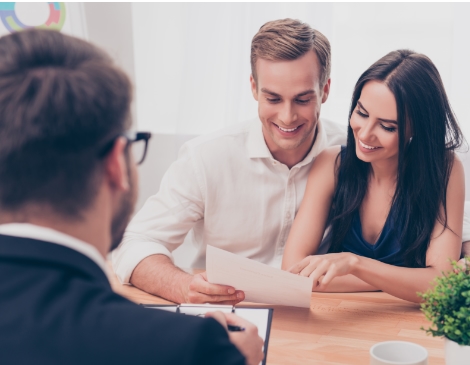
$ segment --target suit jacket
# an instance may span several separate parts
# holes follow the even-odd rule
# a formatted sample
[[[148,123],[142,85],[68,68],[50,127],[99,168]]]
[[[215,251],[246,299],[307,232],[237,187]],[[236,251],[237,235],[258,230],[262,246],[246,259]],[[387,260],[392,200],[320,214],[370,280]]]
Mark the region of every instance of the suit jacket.
[[[114,293],[105,274],[96,263],[84,255],[67,247],[48,242],[31,239],[0,235],[0,365],[59,364],[76,365],[81,364],[167,364],[184,365],[188,364],[214,365],[229,364],[238,365],[245,364],[244,357],[229,340],[226,331],[215,319],[204,319],[157,310],[143,308]]]

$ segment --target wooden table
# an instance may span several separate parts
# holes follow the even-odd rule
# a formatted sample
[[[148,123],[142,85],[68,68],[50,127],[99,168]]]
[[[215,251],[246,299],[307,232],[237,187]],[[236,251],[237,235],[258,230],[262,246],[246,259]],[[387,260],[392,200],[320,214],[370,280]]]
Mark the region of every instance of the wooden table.
[[[380,292],[381,293],[312,293],[310,309],[267,305],[275,309],[269,342],[267,364],[271,365],[306,364],[337,365],[369,365],[369,348],[377,342],[395,340],[414,342],[425,347],[429,354],[429,365],[444,365],[444,341],[440,338],[434,338],[427,335],[420,327],[429,325],[417,304],[410,303]],[[131,286],[124,286],[118,283],[116,278],[111,278],[113,289],[118,293],[137,303],[154,304],[170,304],[164,299],[151,295]]]

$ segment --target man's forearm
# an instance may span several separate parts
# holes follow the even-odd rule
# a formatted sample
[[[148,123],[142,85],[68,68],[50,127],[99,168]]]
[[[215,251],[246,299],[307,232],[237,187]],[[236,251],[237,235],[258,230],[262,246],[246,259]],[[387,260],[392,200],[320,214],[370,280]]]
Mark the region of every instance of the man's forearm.
[[[176,267],[171,260],[171,259],[164,255],[159,254],[150,256],[141,261],[136,267],[133,272],[130,279],[130,283],[140,289],[168,300],[178,303],[182,303],[187,301],[186,297],[192,276]]]

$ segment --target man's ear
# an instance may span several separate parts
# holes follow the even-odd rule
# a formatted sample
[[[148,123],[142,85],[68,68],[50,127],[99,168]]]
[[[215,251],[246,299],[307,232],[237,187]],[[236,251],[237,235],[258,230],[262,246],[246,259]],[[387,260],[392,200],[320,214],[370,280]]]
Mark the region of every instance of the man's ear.
[[[126,191],[130,190],[130,185],[128,171],[128,160],[125,155],[126,151],[126,147],[128,142],[125,137],[120,137],[116,139],[116,140],[111,150],[106,157],[104,163],[105,171],[105,175],[110,185],[117,190]]]
[[[325,103],[328,98],[330,90],[330,85],[331,79],[329,78],[323,87],[322,103]]]
[[[258,101],[258,97],[257,86],[256,82],[252,74],[250,76],[250,81],[251,89],[253,96],[256,101]]]

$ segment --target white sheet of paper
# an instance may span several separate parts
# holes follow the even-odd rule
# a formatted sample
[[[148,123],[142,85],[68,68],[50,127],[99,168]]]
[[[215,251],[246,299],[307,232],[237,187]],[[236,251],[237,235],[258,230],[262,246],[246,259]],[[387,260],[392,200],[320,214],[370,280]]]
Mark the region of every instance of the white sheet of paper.
[[[265,341],[269,320],[269,309],[259,308],[253,308],[233,307],[230,305],[221,306],[208,304],[181,304],[179,309],[180,313],[190,315],[204,317],[204,314],[208,312],[220,311],[224,313],[232,313],[232,309],[234,309],[234,313],[238,316],[247,320],[257,326],[260,337]]]
[[[265,342],[266,338],[267,327],[269,322],[269,315],[269,309],[257,308],[238,308],[238,306],[235,310],[235,314],[240,317],[252,323],[257,326],[259,335]]]
[[[245,301],[290,306],[303,307],[307,308],[310,307],[310,302],[313,279],[303,277],[278,269],[274,268],[262,263],[230,253],[230,252],[208,245],[206,255],[206,268],[208,281],[212,283],[232,286],[238,290],[244,291],[245,295]]]

